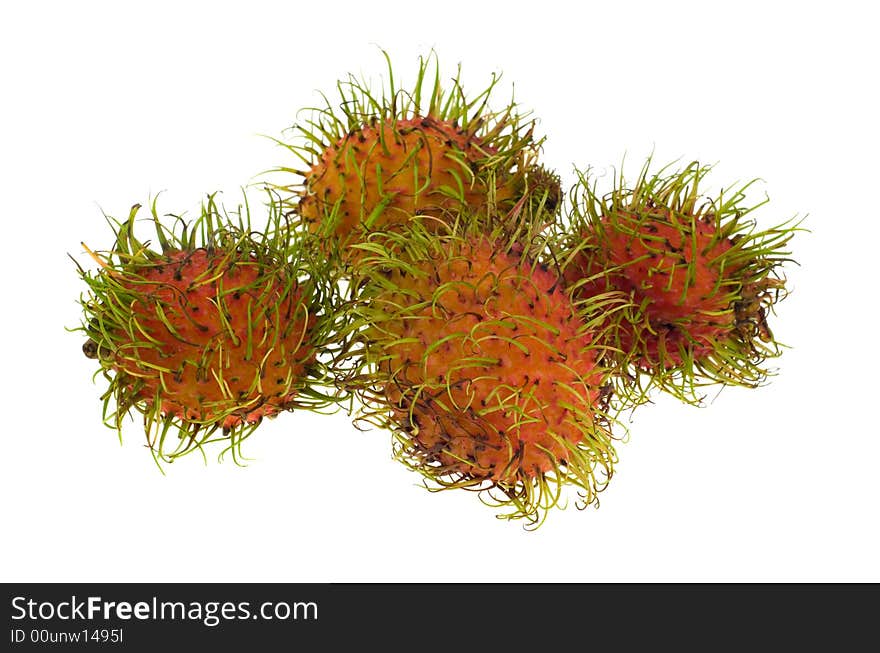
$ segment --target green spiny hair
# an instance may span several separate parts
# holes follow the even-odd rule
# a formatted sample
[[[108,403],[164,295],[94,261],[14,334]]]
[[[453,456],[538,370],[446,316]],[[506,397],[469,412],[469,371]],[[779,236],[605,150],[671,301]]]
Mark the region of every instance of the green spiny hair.
[[[780,355],[784,346],[775,340],[766,319],[788,292],[781,265],[792,260],[787,246],[801,223],[796,218],[767,229],[760,229],[751,214],[768,200],[749,205],[745,193],[757,180],[723,189],[715,198],[702,195],[700,187],[711,168],[694,162],[675,172],[670,165],[651,175],[649,158],[634,185],[628,185],[621,170],[612,191],[600,195],[588,170],[582,173],[571,192],[567,220],[558,226],[552,249],[575,296],[588,297],[614,289],[628,294],[632,301],[622,320],[616,318],[608,350],[622,382],[618,394],[638,403],[647,399],[649,390],[656,387],[690,403],[701,403],[701,389],[713,384],[758,387],[773,373],[764,363]]]
[[[304,222],[308,229],[326,238],[325,247],[338,245],[344,256],[346,245],[367,240],[359,231],[384,230],[389,224],[404,221],[414,214],[442,215],[446,210],[474,209],[507,212],[525,195],[544,202],[545,208],[554,209],[561,194],[558,177],[537,165],[536,158],[542,141],[533,139],[534,121],[511,100],[500,112],[490,108],[490,98],[501,77],[495,76],[483,91],[469,98],[460,80],[460,69],[448,86],[441,84],[440,67],[435,53],[419,59],[415,83],[411,91],[397,87],[389,55],[385,52],[388,79],[380,91],[373,91],[366,80],[351,76],[337,83],[338,103],[323,95],[324,105],[306,110],[306,119],[294,126],[292,143],[277,141],[301,160],[305,170],[283,165],[274,171],[284,176],[276,187],[286,198],[294,222]]]
[[[253,225],[247,195],[237,211],[229,213],[210,194],[202,204],[200,216],[194,220],[173,214],[170,228],[161,222],[155,197],[150,208],[158,249],[134,236],[139,205],[135,205],[124,222],[105,215],[116,239],[111,251],[87,252],[100,266],[95,273],[75,263],[89,291],[79,299],[85,316],[78,330],[88,337],[82,351],[100,364],[98,371],[110,384],[102,396],[104,423],[122,435],[123,422],[134,411],[142,414],[147,443],[157,463],[174,461],[181,456],[215,442],[224,444],[219,457],[229,451],[236,462],[242,461],[241,444],[258,426],[263,417],[274,417],[279,411],[296,409],[329,410],[344,398],[332,384],[332,335],[344,320],[338,309],[337,284],[326,261],[310,256],[313,249],[292,236],[275,195],[269,194],[267,223],[258,231]]]
[[[612,440],[607,373],[600,365],[600,316],[615,309],[620,299],[613,292],[576,306],[551,268],[537,259],[543,248],[544,217],[527,212],[516,220],[487,221],[485,216],[461,214],[438,229],[432,218],[414,217],[404,230],[377,232],[357,247],[364,253],[351,281],[358,289],[351,311],[350,356],[360,361],[339,383],[356,394],[363,404],[357,421],[392,431],[396,458],[423,476],[429,490],[461,488],[477,491],[485,503],[502,508],[501,519],[525,519],[528,527],[540,526],[550,508],[566,504],[565,487],[571,485],[579,491],[579,508],[598,503],[598,493],[607,486],[617,459]]]

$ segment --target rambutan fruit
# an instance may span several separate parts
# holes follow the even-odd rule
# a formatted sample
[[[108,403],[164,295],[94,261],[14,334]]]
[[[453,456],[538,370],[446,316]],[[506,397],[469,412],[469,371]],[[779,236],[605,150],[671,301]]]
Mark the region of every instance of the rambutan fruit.
[[[691,403],[700,403],[699,389],[713,383],[751,387],[760,386],[772,372],[764,366],[766,360],[780,355],[782,346],[776,341],[766,321],[775,304],[786,296],[785,278],[779,267],[791,258],[786,248],[799,223],[791,221],[763,231],[748,216],[767,201],[745,207],[745,192],[753,182],[724,190],[716,199],[701,196],[699,187],[710,168],[695,162],[678,172],[649,174],[647,162],[632,189],[619,177],[613,191],[601,197],[596,194],[594,181],[584,174],[572,193],[572,210],[554,250],[565,280],[577,298],[587,299],[612,290],[629,295],[632,308],[614,315],[608,349],[632,399],[644,400],[650,387],[657,387]]]
[[[178,216],[171,230],[161,224],[153,201],[152,216],[160,249],[156,251],[133,235],[139,205],[135,205],[124,223],[108,218],[115,233],[114,250],[96,253],[86,249],[100,266],[96,274],[77,265],[90,293],[80,299],[85,315],[80,329],[89,336],[82,351],[97,362],[110,387],[103,394],[105,423],[120,432],[125,417],[133,411],[142,413],[148,444],[158,462],[167,462],[218,439],[238,462],[241,443],[263,419],[294,408],[320,409],[336,401],[321,357],[334,317],[326,308],[334,287],[323,275],[319,262],[303,259],[298,245],[283,226],[280,205],[270,203],[270,218],[264,231],[253,231],[246,202],[233,219],[209,196],[198,219],[189,222]]]
[[[580,489],[579,507],[593,504],[610,479],[616,458],[608,413],[608,389],[592,324],[566,293],[558,275],[519,244],[530,239],[488,228],[482,221],[462,218],[440,231],[430,220],[413,217],[406,228],[373,233],[368,242],[357,246],[367,253],[356,266],[353,281],[359,291],[352,319],[363,364],[358,374],[345,380],[364,405],[362,420],[392,430],[397,458],[424,476],[430,489],[465,488],[477,491],[486,503],[508,509],[498,516],[510,519],[524,518],[532,526],[542,523],[548,509],[564,502],[563,487],[570,484]]]
[[[471,98],[464,93],[458,73],[447,90],[441,84],[436,55],[420,59],[415,85],[410,92],[396,87],[388,54],[388,85],[379,95],[369,89],[367,82],[351,76],[338,84],[341,99],[338,109],[325,97],[326,106],[315,110],[305,122],[294,127],[297,138],[292,144],[281,143],[305,163],[305,171],[283,166],[276,171],[295,174],[298,180],[277,186],[286,193],[293,211],[311,231],[324,237],[325,246],[338,246],[344,261],[352,254],[347,245],[365,241],[365,233],[404,222],[416,214],[438,217],[449,211],[509,211],[526,192],[526,173],[534,166],[540,142],[533,139],[534,120],[527,120],[512,101],[500,113],[489,109],[490,96],[499,79],[495,76],[487,88]]]

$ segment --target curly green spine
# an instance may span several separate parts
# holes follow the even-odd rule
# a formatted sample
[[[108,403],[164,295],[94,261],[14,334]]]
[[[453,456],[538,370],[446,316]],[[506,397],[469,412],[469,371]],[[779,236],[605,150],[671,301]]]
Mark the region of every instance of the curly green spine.
[[[268,193],[269,218],[263,231],[253,230],[247,196],[234,217],[220,208],[213,194],[202,205],[201,215],[191,222],[173,214],[174,225],[170,228],[161,223],[154,198],[150,211],[161,253],[134,236],[135,217],[141,205],[134,205],[127,220],[121,222],[105,216],[116,236],[113,250],[97,254],[85,248],[101,268],[95,275],[76,264],[90,294],[80,299],[86,318],[77,330],[89,335],[83,353],[101,364],[99,371],[110,385],[102,396],[104,424],[118,432],[121,441],[124,419],[133,411],[142,413],[147,443],[158,465],[199,449],[204,458],[207,443],[225,442],[220,458],[229,452],[237,465],[242,462],[241,445],[254,431],[264,416],[278,414],[270,405],[263,375],[271,374],[273,395],[284,398],[280,410],[306,409],[318,411],[335,408],[348,398],[333,384],[335,351],[332,336],[345,319],[330,265],[314,256],[303,235],[297,237],[289,230],[275,195]],[[213,315],[196,316],[197,307],[171,284],[152,279],[151,273],[171,264],[178,275],[198,251],[213,256],[213,267],[185,281],[189,290],[213,289],[214,295],[206,299]],[[164,412],[171,382],[180,383],[187,367],[197,380],[211,384],[218,400],[205,399],[177,414]],[[253,378],[225,376],[226,344],[243,352],[243,362],[252,361]],[[162,364],[168,339],[201,350],[176,369]],[[216,320],[217,334],[203,344],[188,340],[179,329],[184,325],[201,330],[203,319]],[[238,334],[229,322],[231,303],[241,298],[246,308],[247,327]],[[149,314],[168,333],[164,337],[142,324],[133,308],[146,302],[152,307]],[[253,281],[237,286],[225,275],[243,269]],[[270,370],[268,360],[273,351],[289,364],[285,370]],[[295,379],[290,366],[304,360],[304,377]],[[241,397],[232,389],[231,382],[244,389]],[[253,335],[257,324],[262,325],[259,340]],[[152,351],[151,360],[143,359],[141,352]],[[258,409],[254,421],[243,417]],[[169,252],[178,252],[179,259],[168,258]],[[168,300],[155,293],[164,288]],[[260,349],[260,359],[254,359],[255,347]],[[299,319],[302,331],[292,330]],[[312,361],[301,358],[312,351]],[[283,315],[282,306],[293,308]]]
[[[785,279],[779,267],[792,261],[787,246],[803,220],[795,218],[761,231],[754,220],[745,218],[769,200],[745,206],[746,192],[757,180],[725,189],[715,198],[702,197],[699,186],[712,167],[693,162],[679,171],[670,172],[671,164],[650,175],[648,158],[633,186],[628,186],[621,171],[611,192],[600,196],[588,172],[579,172],[579,180],[569,196],[568,221],[559,225],[551,246],[563,270],[571,272],[579,261],[592,261],[598,272],[573,284],[573,291],[591,291],[605,279],[612,280],[659,255],[661,262],[669,256],[681,255],[681,261],[662,269],[668,276],[663,289],[667,293],[680,285],[679,307],[694,299],[688,295],[698,282],[698,260],[715,247],[722,250],[705,263],[718,273],[707,299],[722,305],[721,309],[697,310],[690,319],[720,326],[729,320],[735,324],[709,354],[695,356],[693,348],[706,346],[689,335],[689,322],[680,317],[671,324],[682,341],[673,351],[664,348],[662,338],[657,342],[659,360],[646,359],[647,338],[660,337],[649,317],[651,296],[633,297],[633,307],[625,312],[624,321],[638,336],[632,347],[626,347],[614,336],[612,362],[619,370],[618,394],[637,404],[646,401],[652,388],[667,392],[688,403],[701,404],[700,389],[716,384],[758,387],[775,373],[763,365],[765,360],[778,357],[784,345],[777,343],[766,325],[766,316],[784,296]],[[618,265],[603,263],[609,239],[619,236],[638,243],[649,253],[623,261]],[[679,251],[662,235],[653,235],[662,219],[687,240],[687,251]],[[697,243],[702,224],[713,231],[707,244]]]

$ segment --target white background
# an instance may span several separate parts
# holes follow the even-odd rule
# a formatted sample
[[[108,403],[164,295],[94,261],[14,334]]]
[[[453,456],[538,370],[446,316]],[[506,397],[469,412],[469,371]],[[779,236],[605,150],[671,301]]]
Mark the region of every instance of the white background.
[[[428,581],[880,581],[880,433],[877,411],[878,122],[876,37],[866,3],[454,2],[180,3],[7,3],[0,12],[0,182],[2,186],[3,350],[0,497],[0,579],[7,581]],[[378,46],[390,51],[399,75],[410,80],[418,55],[436,48],[448,79],[461,61],[466,88],[477,91],[494,70],[504,73],[499,105],[515,82],[517,99],[538,116],[547,140],[543,161],[571,178],[572,164],[608,169],[626,155],[634,170],[652,149],[658,161],[697,159],[718,164],[709,181],[719,186],[760,176],[772,202],[755,215],[764,227],[804,213],[811,231],[792,242],[801,267],[788,269],[792,292],[771,324],[780,339],[794,347],[779,360],[779,376],[760,391],[725,390],[704,410],[662,399],[632,415],[630,442],[619,446],[621,463],[598,511],[555,510],[537,533],[500,521],[469,492],[426,493],[413,474],[391,459],[388,434],[357,432],[344,415],[286,414],[261,427],[246,449],[254,460],[246,469],[191,457],[158,474],[135,423],[125,430],[123,445],[100,421],[102,383],[92,384],[93,363],[81,355],[82,336],[64,330],[78,324],[81,285],[67,252],[84,261],[80,240],[99,248],[111,245],[100,210],[119,216],[162,189],[165,211],[193,210],[204,192],[223,189],[229,197],[262,170],[294,160],[257,134],[277,135],[348,71],[378,80],[385,66]]]

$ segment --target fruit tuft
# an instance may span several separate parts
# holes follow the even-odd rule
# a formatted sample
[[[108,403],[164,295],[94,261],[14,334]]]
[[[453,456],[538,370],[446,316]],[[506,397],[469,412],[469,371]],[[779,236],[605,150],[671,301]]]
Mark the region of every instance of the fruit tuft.
[[[466,96],[457,73],[447,90],[440,82],[439,64],[435,55],[420,59],[415,86],[410,92],[396,87],[388,54],[388,83],[380,95],[370,90],[367,82],[351,76],[338,84],[341,99],[337,109],[325,98],[326,106],[312,111],[308,119],[293,128],[298,137],[292,144],[280,143],[303,160],[305,171],[283,166],[276,171],[296,177],[276,187],[287,196],[291,214],[338,249],[346,261],[353,253],[348,246],[365,241],[369,231],[387,229],[419,214],[442,218],[448,212],[473,211],[508,212],[526,192],[528,172],[533,168],[540,142],[533,139],[534,123],[511,102],[500,113],[489,109],[490,96],[500,78],[494,76],[487,88],[473,97]]]
[[[189,222],[178,216],[171,231],[161,224],[153,201],[152,216],[160,249],[156,251],[133,235],[138,204],[123,223],[108,218],[116,233],[113,251],[99,253],[86,249],[101,268],[95,273],[78,268],[90,292],[81,299],[85,317],[80,329],[89,337],[82,349],[86,356],[97,361],[110,386],[103,396],[105,424],[120,431],[125,417],[133,411],[142,413],[149,446],[158,462],[170,462],[215,440],[223,441],[236,460],[241,460],[240,445],[264,418],[297,408],[319,409],[334,403],[323,365],[319,360],[333,315],[324,310],[332,290],[314,261],[298,259],[296,243],[282,236],[281,211],[274,204],[265,232],[251,230],[249,209],[238,210],[237,221],[220,209],[213,196],[209,196],[198,219]]]
[[[564,503],[563,486],[572,485],[580,489],[580,507],[597,502],[597,494],[608,484],[616,457],[612,443],[605,373],[589,322],[573,303],[556,273],[517,244],[519,237],[508,237],[476,220],[459,218],[457,228],[436,232],[436,227],[414,217],[406,229],[374,234],[362,248],[369,253],[358,265],[355,280],[360,290],[352,322],[358,325],[364,366],[348,384],[366,406],[363,419],[393,431],[398,459],[424,475],[433,489],[466,488],[479,491],[487,503],[508,508],[501,516],[540,525],[549,508]]]
[[[767,318],[787,291],[780,265],[791,260],[786,246],[799,227],[793,220],[763,231],[748,216],[766,201],[753,206],[744,206],[745,192],[753,182],[724,190],[717,198],[702,197],[699,188],[710,168],[695,162],[677,172],[668,172],[669,166],[649,176],[649,160],[633,187],[629,188],[621,175],[613,191],[601,197],[595,192],[595,182],[584,173],[573,190],[570,220],[561,228],[555,249],[565,280],[577,298],[588,299],[613,290],[630,296],[632,308],[608,320],[613,340],[608,348],[632,399],[644,400],[650,387],[658,387],[690,403],[701,403],[700,389],[714,383],[752,387],[761,386],[772,372],[763,364],[783,351],[770,329]]]

